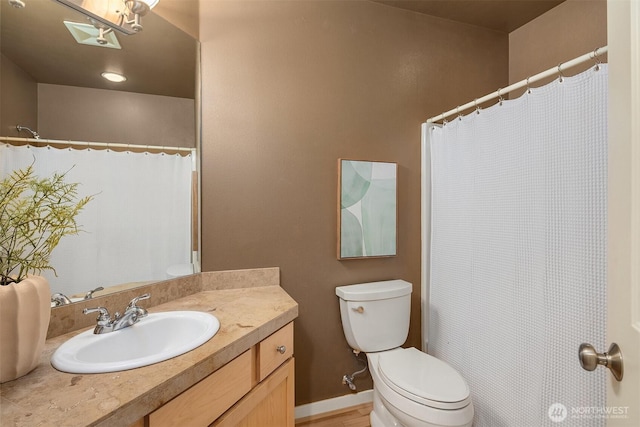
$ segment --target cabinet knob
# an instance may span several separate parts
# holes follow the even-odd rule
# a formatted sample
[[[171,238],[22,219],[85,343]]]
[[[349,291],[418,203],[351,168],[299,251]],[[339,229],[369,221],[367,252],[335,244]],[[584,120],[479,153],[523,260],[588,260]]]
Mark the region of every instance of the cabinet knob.
[[[280,354],[284,354],[286,351],[286,346],[282,345],[281,345],[276,348],[276,349]]]

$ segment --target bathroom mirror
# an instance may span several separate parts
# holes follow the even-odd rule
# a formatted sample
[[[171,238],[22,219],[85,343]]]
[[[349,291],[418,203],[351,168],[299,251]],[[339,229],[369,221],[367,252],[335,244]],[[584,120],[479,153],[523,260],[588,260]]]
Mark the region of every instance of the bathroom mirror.
[[[102,47],[96,46],[94,28],[85,15],[54,0],[25,0],[25,8],[13,8],[7,0],[2,0],[0,4],[1,18],[1,40],[2,55],[30,76],[38,83],[102,89],[191,99],[195,99],[196,54],[198,49],[198,41],[154,12],[161,7],[161,3],[144,16],[144,30],[137,34],[127,35],[113,30],[105,36],[109,42]],[[118,84],[105,80],[100,74],[105,71],[126,74],[127,81]],[[64,21],[81,24],[80,30],[70,30]],[[20,136],[7,134],[8,129],[2,129],[0,136]],[[75,41],[73,33],[77,34],[81,41]]]
[[[31,134],[17,131],[16,124],[28,127],[39,133],[42,138],[53,140],[99,142],[146,146],[171,146],[197,149],[196,115],[199,108],[196,103],[196,88],[198,41],[152,10],[144,16],[144,31],[133,35],[126,35],[116,31],[109,32],[108,39],[110,44],[117,44],[120,48],[91,45],[89,38],[95,39],[86,16],[53,0],[23,0],[25,7],[16,9],[6,0],[0,0],[0,30],[2,75],[0,122],[0,137],[32,138]],[[157,107],[168,111],[175,123],[162,123],[153,112],[146,111],[140,106]],[[46,120],[41,110],[44,98],[49,99],[49,108],[63,110],[54,120]],[[101,75],[105,70],[125,74],[127,81],[118,84],[105,80]],[[27,84],[16,85],[9,79],[15,72],[27,77]],[[150,98],[132,108],[128,96]],[[168,10],[185,5],[185,1],[165,0],[169,5]],[[81,24],[75,37],[64,21]],[[181,105],[181,111],[187,110],[187,114],[174,114],[174,100]],[[120,290],[131,285],[126,281],[115,285],[112,290]],[[98,116],[100,123],[86,123],[92,116]],[[69,293],[65,288],[52,288],[52,292]],[[136,279],[131,281],[135,286],[149,283]],[[168,136],[163,127],[175,130],[175,134]],[[199,190],[189,187],[183,190],[190,194]],[[131,235],[131,239],[144,240],[144,236]],[[198,241],[197,230],[192,241]]]

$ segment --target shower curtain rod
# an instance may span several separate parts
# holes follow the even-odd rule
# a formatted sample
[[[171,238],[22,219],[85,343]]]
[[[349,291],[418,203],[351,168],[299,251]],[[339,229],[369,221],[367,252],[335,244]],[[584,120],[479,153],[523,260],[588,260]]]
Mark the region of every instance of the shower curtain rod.
[[[120,143],[87,142],[79,141],[61,140],[41,139],[10,137],[0,137],[0,142],[13,143],[19,143],[14,145],[22,145],[43,146],[52,145],[61,146],[61,148],[75,148],[79,149],[88,148],[113,149],[120,150],[124,149],[132,151],[145,152],[152,152],[169,154],[188,153],[193,153],[197,150],[194,148],[162,146],[126,144]]]
[[[561,64],[556,67],[547,70],[511,85],[503,89],[499,89],[496,91],[439,115],[428,119],[425,123],[431,124],[470,108],[474,107],[477,109],[478,105],[496,98],[500,98],[505,94],[524,87],[530,87],[531,84],[551,76],[558,75],[562,76],[562,71],[573,67],[594,59],[596,60],[596,65],[600,63],[598,59],[599,56],[608,52],[608,46],[597,48],[593,51]]]

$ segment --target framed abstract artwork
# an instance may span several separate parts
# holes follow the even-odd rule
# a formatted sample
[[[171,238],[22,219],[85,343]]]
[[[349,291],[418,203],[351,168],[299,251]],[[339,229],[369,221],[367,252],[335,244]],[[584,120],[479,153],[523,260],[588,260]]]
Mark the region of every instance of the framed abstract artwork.
[[[397,232],[397,163],[338,159],[338,235],[337,254],[339,260],[378,257],[390,257],[396,255]]]

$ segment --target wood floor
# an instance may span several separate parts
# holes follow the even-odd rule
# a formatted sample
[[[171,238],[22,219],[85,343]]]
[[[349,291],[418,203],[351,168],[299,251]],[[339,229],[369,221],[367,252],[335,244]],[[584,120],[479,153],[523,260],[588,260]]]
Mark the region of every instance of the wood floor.
[[[305,418],[296,421],[296,427],[370,427],[369,414],[372,409],[372,402],[345,409],[324,414]]]

